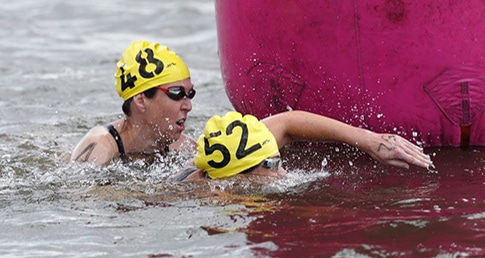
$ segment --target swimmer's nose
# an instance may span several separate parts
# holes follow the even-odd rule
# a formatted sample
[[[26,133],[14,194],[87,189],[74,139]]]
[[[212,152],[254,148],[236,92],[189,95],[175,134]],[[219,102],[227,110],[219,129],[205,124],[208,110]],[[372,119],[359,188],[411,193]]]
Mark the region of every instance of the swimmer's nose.
[[[181,105],[181,109],[183,110],[190,111],[192,110],[192,106],[191,99],[189,98],[184,98],[183,100],[182,98],[183,104]]]

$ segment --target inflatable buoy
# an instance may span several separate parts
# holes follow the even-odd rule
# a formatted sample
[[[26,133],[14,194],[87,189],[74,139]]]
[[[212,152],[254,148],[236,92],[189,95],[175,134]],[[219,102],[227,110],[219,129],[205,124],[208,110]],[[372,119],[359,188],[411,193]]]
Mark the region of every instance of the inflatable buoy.
[[[276,0],[242,1],[236,0],[215,0],[221,70],[227,94],[236,111],[249,113],[261,118],[288,110],[305,110],[380,132],[395,132],[415,142],[420,142],[425,146],[454,146],[485,145],[485,46],[485,27],[479,22],[485,18],[485,4],[480,1],[432,0],[428,1],[380,0],[357,1],[291,0],[282,1]]]

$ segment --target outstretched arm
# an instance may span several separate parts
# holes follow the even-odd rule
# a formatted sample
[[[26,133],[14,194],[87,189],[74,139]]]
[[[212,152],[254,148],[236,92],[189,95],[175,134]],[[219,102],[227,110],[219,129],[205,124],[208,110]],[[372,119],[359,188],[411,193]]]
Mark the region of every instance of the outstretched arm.
[[[403,138],[394,134],[382,134],[349,125],[333,119],[304,111],[289,111],[266,118],[262,120],[271,131],[275,137],[280,148],[291,142],[299,140],[322,141],[333,141],[346,143],[367,153],[372,157],[382,163],[405,168],[409,168],[409,164],[427,168],[433,167],[433,163],[428,155],[424,154],[422,149]]]

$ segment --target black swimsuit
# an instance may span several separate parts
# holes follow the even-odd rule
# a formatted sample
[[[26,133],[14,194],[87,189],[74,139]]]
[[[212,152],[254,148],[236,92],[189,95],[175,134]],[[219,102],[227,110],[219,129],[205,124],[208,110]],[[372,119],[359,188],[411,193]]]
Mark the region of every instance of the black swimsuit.
[[[115,127],[111,124],[107,126],[108,132],[112,135],[116,142],[120,156],[122,159],[126,158],[123,143],[120,136],[119,135],[118,131],[114,128]],[[194,172],[198,170],[198,168],[194,167],[189,167],[180,175],[173,179],[173,181],[178,182],[182,181],[183,180]],[[164,150],[166,154],[167,153],[169,152],[169,148],[167,145]]]
[[[120,158],[125,159],[126,157],[126,156],[123,143],[120,136],[118,132],[114,127],[114,126],[110,124],[110,125],[107,126],[107,128],[109,132],[113,137],[115,140],[118,147],[118,151],[120,156]],[[164,150],[165,154],[169,152],[169,146],[165,146]]]
[[[125,157],[125,153],[123,143],[120,137],[118,132],[114,127],[113,125],[108,125],[107,128],[109,132],[113,137],[115,140],[117,144],[119,153],[121,158],[123,158]]]

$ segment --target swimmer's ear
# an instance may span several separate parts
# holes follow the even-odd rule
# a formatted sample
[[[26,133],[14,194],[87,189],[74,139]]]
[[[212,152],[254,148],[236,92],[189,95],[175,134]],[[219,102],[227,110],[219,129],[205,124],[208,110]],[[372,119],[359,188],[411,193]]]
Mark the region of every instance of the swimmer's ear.
[[[132,105],[133,103],[134,107],[142,113],[144,113],[146,110],[146,105],[145,98],[143,93],[142,93],[135,95],[133,98]]]

